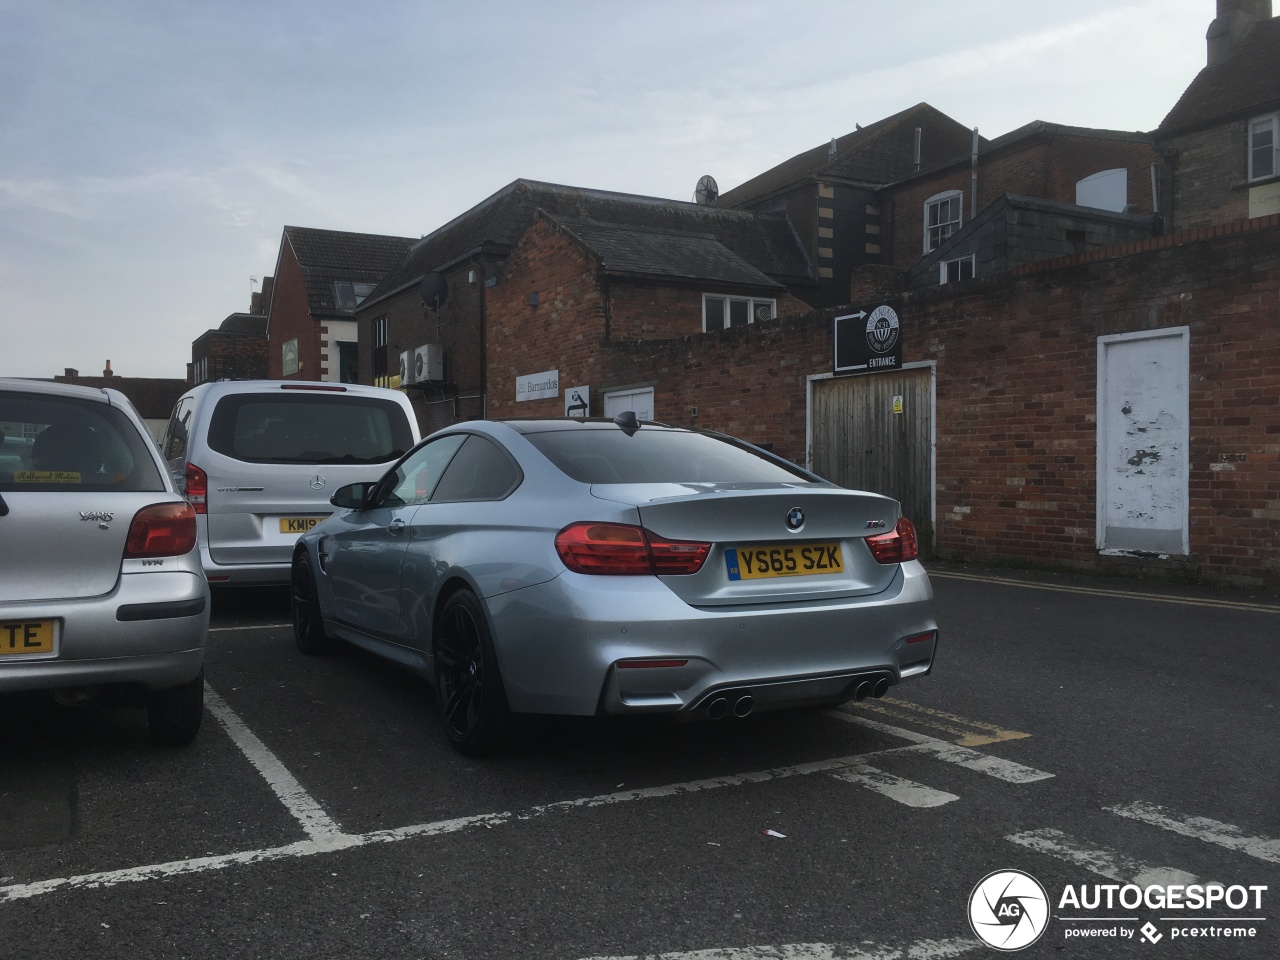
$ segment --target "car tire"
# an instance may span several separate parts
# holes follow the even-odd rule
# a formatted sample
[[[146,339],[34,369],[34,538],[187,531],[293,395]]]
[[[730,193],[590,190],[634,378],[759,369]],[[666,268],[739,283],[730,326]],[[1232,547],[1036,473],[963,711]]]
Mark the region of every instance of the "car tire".
[[[291,603],[295,644],[304,655],[313,656],[329,653],[334,649],[334,641],[326,634],[317,594],[316,581],[309,558],[305,552],[301,552],[294,557],[291,572]]]
[[[203,717],[204,673],[203,668],[193,680],[181,685],[153,692],[148,699],[147,707],[150,737],[156,744],[169,747],[185,746],[193,741],[199,730]]]
[[[512,716],[505,693],[490,632],[482,603],[470,590],[463,589],[452,594],[442,608],[436,631],[433,654],[436,691],[444,733],[456,751],[468,756],[484,756],[499,752],[511,744]]]

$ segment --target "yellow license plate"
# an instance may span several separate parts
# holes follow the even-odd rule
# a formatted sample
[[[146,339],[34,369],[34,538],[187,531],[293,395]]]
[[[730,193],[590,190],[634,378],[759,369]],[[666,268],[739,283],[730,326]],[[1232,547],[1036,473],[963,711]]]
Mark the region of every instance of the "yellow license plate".
[[[844,572],[839,543],[809,543],[805,544],[779,544],[726,549],[726,562],[730,581],[783,577],[839,574]]]
[[[321,517],[298,517],[294,518],[281,518],[279,522],[281,534],[298,534],[306,532],[310,530],[322,520],[327,518]]]
[[[54,621],[46,620],[35,620],[31,621],[0,621],[0,656],[48,653],[52,653],[54,649]]]

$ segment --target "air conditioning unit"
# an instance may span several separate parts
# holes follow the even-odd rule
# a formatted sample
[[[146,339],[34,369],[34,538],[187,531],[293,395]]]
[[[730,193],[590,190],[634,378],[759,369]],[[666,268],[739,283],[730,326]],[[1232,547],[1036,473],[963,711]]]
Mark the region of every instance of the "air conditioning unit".
[[[399,374],[401,386],[415,382],[414,375],[414,369],[415,363],[414,350],[403,351],[400,355],[400,367]]]
[[[413,370],[408,381],[412,383],[439,382],[444,381],[443,349],[440,344],[426,344],[416,348],[413,352],[414,356]]]

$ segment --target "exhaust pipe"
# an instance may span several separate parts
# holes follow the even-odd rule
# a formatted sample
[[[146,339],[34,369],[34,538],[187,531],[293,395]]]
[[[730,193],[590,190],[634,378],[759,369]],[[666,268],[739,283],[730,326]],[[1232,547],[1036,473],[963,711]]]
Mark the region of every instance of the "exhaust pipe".
[[[716,697],[707,706],[707,715],[710,720],[717,720],[723,718],[727,714],[729,707],[729,702],[727,698],[723,697]]]
[[[751,695],[747,694],[738,698],[735,703],[733,709],[734,715],[739,718],[745,718],[752,712],[754,705],[754,699]]]
[[[888,691],[890,684],[889,677],[883,676],[876,680],[871,691],[871,696],[878,699],[883,697]]]
[[[857,684],[854,694],[855,701],[864,701],[872,693],[872,684],[865,680]]]

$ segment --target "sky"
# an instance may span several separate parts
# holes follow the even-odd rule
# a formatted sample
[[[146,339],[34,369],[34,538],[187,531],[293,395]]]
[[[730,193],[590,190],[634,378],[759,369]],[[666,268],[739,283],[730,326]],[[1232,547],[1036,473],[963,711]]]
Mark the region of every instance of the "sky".
[[[924,101],[991,139],[1034,120],[1137,132],[1154,129],[1205,62],[1205,32],[1214,15],[1214,0],[941,0],[654,0],[650,2],[313,0],[0,0],[0,376],[51,377],[70,367],[97,376],[107,361],[119,376],[184,378],[193,340],[248,306],[255,281],[273,273],[284,225],[416,237],[429,233],[519,177],[689,201],[702,174],[714,175],[722,192],[805,150]]]

